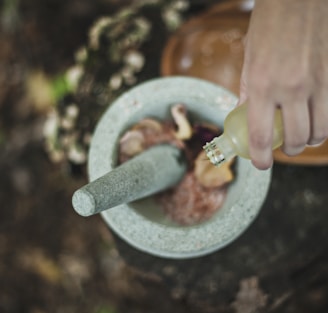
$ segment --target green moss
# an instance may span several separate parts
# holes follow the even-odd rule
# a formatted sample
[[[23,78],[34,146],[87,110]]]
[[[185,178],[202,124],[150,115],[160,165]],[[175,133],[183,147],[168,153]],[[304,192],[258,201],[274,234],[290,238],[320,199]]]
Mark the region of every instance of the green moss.
[[[52,80],[51,85],[54,99],[57,101],[58,101],[61,99],[66,95],[72,91],[72,89],[64,75],[59,75]]]

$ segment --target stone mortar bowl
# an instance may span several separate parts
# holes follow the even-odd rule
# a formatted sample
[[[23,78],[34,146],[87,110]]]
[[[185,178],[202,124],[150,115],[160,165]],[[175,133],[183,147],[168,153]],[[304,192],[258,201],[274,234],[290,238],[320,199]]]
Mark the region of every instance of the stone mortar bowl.
[[[111,230],[128,243],[135,248],[152,255],[168,258],[182,259],[196,257],[208,254],[224,247],[230,243],[243,233],[253,221],[260,210],[267,193],[271,177],[271,171],[258,171],[249,160],[238,158],[236,164],[236,176],[233,182],[229,187],[227,197],[223,206],[210,220],[193,226],[181,226],[169,221],[158,205],[151,196],[134,202],[120,205],[102,212],[101,214]],[[203,80],[187,77],[168,77],[155,79],[135,87],[118,98],[105,113],[97,125],[90,147],[88,166],[89,180],[93,181],[112,170],[117,164],[118,142],[123,132],[138,121],[146,117],[153,117],[163,120],[170,118],[170,108],[173,104],[182,103],[186,105],[189,114],[193,120],[206,121],[222,127],[226,115],[235,107],[237,100],[236,96],[220,86]]]

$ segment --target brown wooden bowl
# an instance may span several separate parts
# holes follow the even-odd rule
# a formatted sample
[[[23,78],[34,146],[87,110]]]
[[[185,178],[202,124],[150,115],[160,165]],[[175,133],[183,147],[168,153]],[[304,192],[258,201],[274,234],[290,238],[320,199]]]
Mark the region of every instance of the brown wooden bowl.
[[[279,149],[274,151],[274,159],[279,162],[284,163],[304,165],[328,165],[328,139],[320,145],[316,146],[307,146],[303,152],[296,156],[290,157],[285,154]]]
[[[249,19],[249,11],[237,10],[236,3],[241,1],[233,2],[228,5],[225,3],[215,6],[208,11],[197,17],[191,19],[187,22],[170,38],[163,52],[161,64],[161,72],[163,76],[174,75],[180,75],[191,76],[206,79],[220,85],[237,94],[239,93],[239,82],[243,61],[243,39],[247,30]],[[233,7],[230,6],[235,3]]]

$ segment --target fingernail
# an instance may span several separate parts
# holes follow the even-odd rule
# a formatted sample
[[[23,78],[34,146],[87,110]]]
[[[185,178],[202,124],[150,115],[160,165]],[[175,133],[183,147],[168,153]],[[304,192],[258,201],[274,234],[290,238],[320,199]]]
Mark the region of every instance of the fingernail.
[[[290,156],[294,156],[299,154],[303,152],[305,148],[305,146],[303,145],[299,147],[284,147],[283,145],[282,150],[286,155]]]
[[[261,170],[265,170],[271,167],[272,167],[273,163],[272,151],[265,151],[263,150],[254,154],[256,156],[252,157],[252,162],[255,167]]]

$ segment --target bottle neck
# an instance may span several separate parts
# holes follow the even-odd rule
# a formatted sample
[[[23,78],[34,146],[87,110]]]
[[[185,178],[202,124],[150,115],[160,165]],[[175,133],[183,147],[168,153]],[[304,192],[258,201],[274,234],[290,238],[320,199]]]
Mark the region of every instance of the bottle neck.
[[[223,163],[230,161],[232,158],[236,156],[236,152],[235,152],[233,143],[228,136],[227,136],[223,133],[221,136],[214,138],[211,142],[207,143],[204,147],[207,156],[210,160],[215,166],[219,166]]]

